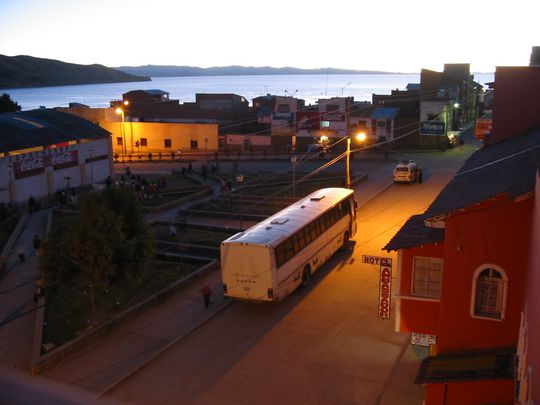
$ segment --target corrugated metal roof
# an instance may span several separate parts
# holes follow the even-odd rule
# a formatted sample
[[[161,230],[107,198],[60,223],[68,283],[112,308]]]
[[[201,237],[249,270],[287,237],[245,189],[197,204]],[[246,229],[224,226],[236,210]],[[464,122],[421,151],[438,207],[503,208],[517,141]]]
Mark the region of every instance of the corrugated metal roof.
[[[169,93],[159,89],[149,89],[145,90],[141,90],[151,95],[164,95],[169,94]]]
[[[394,119],[398,112],[399,112],[399,108],[381,107],[377,107],[379,108],[375,108],[371,115],[371,118],[378,119]]]
[[[87,120],[75,115],[58,111],[53,109],[39,109],[35,110],[12,113],[4,113],[0,114],[0,152],[6,152],[35,147],[44,146],[71,141],[85,139],[99,139],[109,137],[110,133],[97,125]]]
[[[472,381],[501,379],[510,380],[514,378],[514,368],[516,348],[513,346],[509,347],[503,347],[473,350],[451,353],[441,354],[434,357],[428,357],[423,360],[416,378],[415,383],[420,384],[465,381]]]

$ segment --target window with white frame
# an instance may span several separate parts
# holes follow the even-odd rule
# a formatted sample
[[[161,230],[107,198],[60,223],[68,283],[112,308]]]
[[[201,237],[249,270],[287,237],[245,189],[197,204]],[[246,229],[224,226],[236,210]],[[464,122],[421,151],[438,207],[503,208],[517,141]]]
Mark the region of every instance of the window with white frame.
[[[492,265],[483,266],[476,270],[473,281],[472,314],[474,316],[498,319],[504,319],[504,315],[506,303],[507,285],[507,280],[506,275],[503,270]]]
[[[440,298],[441,292],[442,271],[443,263],[442,259],[423,257],[413,257],[412,282],[412,295],[434,298]]]

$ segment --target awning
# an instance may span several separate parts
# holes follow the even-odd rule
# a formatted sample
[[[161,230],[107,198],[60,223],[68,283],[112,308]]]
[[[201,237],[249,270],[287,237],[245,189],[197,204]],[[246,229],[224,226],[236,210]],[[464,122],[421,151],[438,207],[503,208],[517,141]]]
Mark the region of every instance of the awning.
[[[514,379],[514,360],[516,352],[516,347],[505,347],[450,353],[438,355],[434,357],[428,357],[423,360],[415,381],[416,384],[487,380],[500,379]]]

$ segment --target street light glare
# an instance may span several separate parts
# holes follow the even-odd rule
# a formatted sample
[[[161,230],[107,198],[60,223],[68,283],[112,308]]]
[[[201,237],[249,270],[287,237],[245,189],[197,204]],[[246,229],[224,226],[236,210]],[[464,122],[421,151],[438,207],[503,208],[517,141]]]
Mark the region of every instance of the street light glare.
[[[118,107],[115,111],[117,115],[118,113],[120,116],[123,112],[123,111],[122,109]]]
[[[128,100],[124,100],[123,103],[126,107],[127,106],[129,105],[129,101]]]
[[[356,139],[361,142],[365,141],[366,139],[366,133],[364,132],[360,132],[356,134]]]

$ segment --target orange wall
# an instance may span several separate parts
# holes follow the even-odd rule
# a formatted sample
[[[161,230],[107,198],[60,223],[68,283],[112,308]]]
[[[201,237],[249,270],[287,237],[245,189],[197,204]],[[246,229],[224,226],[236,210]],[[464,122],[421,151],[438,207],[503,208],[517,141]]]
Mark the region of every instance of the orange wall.
[[[468,405],[491,404],[514,404],[514,385],[512,380],[487,380],[485,381],[448,383],[446,390],[446,401],[445,398],[445,387],[443,383],[435,384],[428,384],[426,390],[425,405]]]
[[[472,348],[505,346],[517,344],[519,325],[525,290],[525,279],[529,250],[529,240],[531,227],[533,198],[515,203],[507,198],[501,198],[480,204],[467,212],[453,216],[446,221],[445,244],[445,257],[439,329],[438,352],[448,352]],[[508,278],[508,292],[505,319],[501,321],[472,318],[470,313],[473,279],[473,274],[478,267],[488,263],[498,265],[504,270]]]

